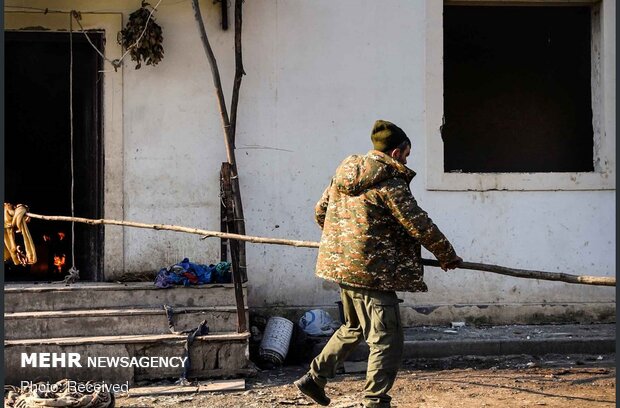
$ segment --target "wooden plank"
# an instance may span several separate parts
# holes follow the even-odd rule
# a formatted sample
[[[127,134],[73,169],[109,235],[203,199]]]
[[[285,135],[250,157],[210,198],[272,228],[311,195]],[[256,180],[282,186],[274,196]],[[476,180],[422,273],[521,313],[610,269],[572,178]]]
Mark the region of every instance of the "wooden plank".
[[[243,211],[241,205],[239,181],[238,177],[231,178],[231,189],[232,199],[234,204],[233,209],[234,213],[233,220],[235,226],[234,230],[236,234],[245,235],[245,222],[243,216]],[[241,280],[242,283],[248,282],[245,243],[244,241],[236,240],[239,259],[239,268]]]
[[[233,391],[241,391],[245,390],[245,379],[233,379],[229,380],[225,380],[202,382],[199,383],[199,392],[210,392]]]
[[[229,240],[232,263],[232,271],[237,309],[238,325],[238,332],[242,333],[247,331],[247,325],[244,307],[243,287],[243,283],[239,265],[239,242],[235,240]],[[237,224],[234,221],[233,198],[231,180],[232,168],[231,164],[224,162],[221,168],[222,186],[222,197],[226,210],[227,226],[228,232],[236,233]]]
[[[130,397],[137,397],[157,395],[173,395],[180,394],[195,393],[199,392],[199,386],[195,385],[190,386],[170,385],[165,386],[154,386],[144,387],[130,388],[128,393]]]
[[[197,385],[185,386],[176,385],[154,386],[130,388],[129,393],[129,397],[136,397],[156,395],[171,395],[191,393],[219,392],[232,391],[241,391],[245,390],[245,379],[232,379],[230,380],[223,380],[199,382]]]

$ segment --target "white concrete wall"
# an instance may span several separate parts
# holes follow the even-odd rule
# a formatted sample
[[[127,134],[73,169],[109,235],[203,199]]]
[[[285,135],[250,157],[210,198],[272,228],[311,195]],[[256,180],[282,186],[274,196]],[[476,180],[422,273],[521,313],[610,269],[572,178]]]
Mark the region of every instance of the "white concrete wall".
[[[313,207],[342,157],[370,150],[369,132],[375,119],[382,118],[395,122],[405,130],[414,142],[409,165],[419,173],[411,185],[419,204],[426,209],[465,260],[531,269],[598,275],[615,275],[615,191],[430,191],[426,189],[426,46],[426,1],[335,1],[251,0],[244,3],[244,62],[246,73],[241,90],[237,140],[237,156],[248,234],[317,241],[321,234],[313,219]],[[189,1],[164,0],[155,16],[163,28],[165,59],[157,66],[134,70],[130,63],[123,72],[124,216],[129,220],[186,225],[219,230],[219,167],[225,156],[222,131],[208,64],[201,45]],[[444,272],[436,268],[426,268],[427,294],[404,294],[403,314],[407,324],[434,323],[467,318],[499,322],[536,320],[542,316],[560,319],[568,317],[609,318],[615,308],[615,289],[517,279],[486,273],[461,270]],[[249,304],[255,308],[301,308],[333,306],[338,297],[337,287],[313,277],[317,250],[248,244]],[[186,257],[205,264],[219,260],[219,241],[174,233],[127,229],[124,236],[124,262],[126,271],[156,270]],[[228,100],[234,71],[233,32],[219,29],[219,7],[208,0],[201,3]],[[8,5],[38,5],[124,12],[125,16],[139,6],[140,1],[22,1],[7,1]]]

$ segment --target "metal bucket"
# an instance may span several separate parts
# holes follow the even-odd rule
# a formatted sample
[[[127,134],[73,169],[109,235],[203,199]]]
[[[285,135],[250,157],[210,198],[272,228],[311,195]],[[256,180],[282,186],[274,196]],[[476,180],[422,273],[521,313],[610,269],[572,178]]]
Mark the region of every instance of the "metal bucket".
[[[276,365],[282,365],[289,349],[289,346],[293,331],[294,323],[285,318],[279,317],[272,317],[268,320],[260,346],[259,351],[260,358]]]

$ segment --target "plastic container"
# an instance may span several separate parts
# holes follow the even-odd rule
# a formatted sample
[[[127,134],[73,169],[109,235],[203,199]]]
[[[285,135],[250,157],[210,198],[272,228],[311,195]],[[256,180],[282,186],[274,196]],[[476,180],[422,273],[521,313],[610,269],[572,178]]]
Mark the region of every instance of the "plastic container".
[[[267,323],[259,349],[259,354],[262,359],[277,365],[282,365],[288,352],[293,331],[294,323],[285,318],[279,317],[271,317]]]

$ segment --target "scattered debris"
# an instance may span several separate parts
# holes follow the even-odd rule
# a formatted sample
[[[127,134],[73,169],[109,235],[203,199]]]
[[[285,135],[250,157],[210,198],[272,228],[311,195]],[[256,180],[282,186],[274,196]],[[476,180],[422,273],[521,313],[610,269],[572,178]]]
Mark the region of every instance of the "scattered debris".
[[[257,329],[259,328],[255,326],[251,326],[250,330],[251,336],[251,340],[254,342],[259,342],[262,340],[263,336],[263,335],[260,329]]]
[[[5,399],[4,403],[6,408],[47,407],[104,408],[111,408],[115,406],[115,399],[113,391],[114,385],[104,382],[97,382],[91,381],[87,382],[77,381],[69,379],[63,379],[55,383],[31,383],[27,386],[5,386]]]
[[[440,359],[410,359],[405,361],[391,392],[393,406],[410,407],[434,406],[471,408],[509,406],[552,406],[591,407],[596,400],[602,406],[612,406],[615,402],[614,354],[605,355],[602,362],[596,361],[597,355],[572,355],[569,361],[565,355],[543,355],[536,359],[528,355],[501,356],[462,356]],[[189,393],[177,395],[161,395],[156,398],[118,396],[117,406],[140,408],[152,407],[219,408],[260,408],[315,407],[311,400],[303,397],[291,383],[307,370],[307,365],[286,366],[276,370],[259,372],[257,377],[245,380],[247,389],[231,392]],[[364,374],[350,374],[346,373],[329,382],[327,391],[332,399],[331,408],[361,408],[365,378]],[[583,360],[590,364],[584,367],[574,367],[569,364],[575,360]],[[539,366],[528,371],[524,369],[529,362],[536,362]],[[600,367],[606,360],[609,367]],[[423,369],[423,360],[428,367]]]
[[[304,406],[305,406],[313,405],[313,403],[306,400],[302,398],[297,398],[299,399],[291,400],[282,400],[278,401],[278,404],[285,405]]]
[[[299,325],[308,335],[315,336],[330,336],[343,324],[340,322],[335,320],[325,311],[321,309],[314,309],[306,312],[299,320]]]
[[[181,262],[160,270],[156,276],[155,285],[161,288],[167,288],[174,285],[181,284],[185,286],[214,283],[229,283],[232,281],[231,264],[228,262],[221,262],[215,265],[204,265],[190,262],[188,258],[184,258]]]

